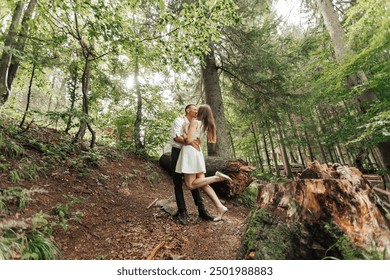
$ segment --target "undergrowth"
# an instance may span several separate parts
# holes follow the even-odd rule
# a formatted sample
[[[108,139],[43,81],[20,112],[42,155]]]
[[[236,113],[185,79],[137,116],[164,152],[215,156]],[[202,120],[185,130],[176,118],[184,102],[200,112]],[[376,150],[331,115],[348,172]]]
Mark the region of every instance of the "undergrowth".
[[[82,199],[71,196],[63,196],[67,199],[65,204],[59,203],[54,207],[54,211],[55,215],[51,215],[40,211],[30,218],[20,219],[18,213],[23,210],[28,202],[31,201],[31,195],[42,191],[40,189],[31,191],[21,188],[11,188],[2,190],[0,198],[1,213],[7,213],[9,208],[16,203],[18,207],[16,212],[12,215],[7,215],[7,220],[0,222],[0,260],[14,259],[35,260],[53,260],[61,253],[53,238],[54,229],[59,227],[66,231],[68,226],[68,221],[75,221],[81,223],[80,218],[83,214],[81,211],[71,211],[70,207],[77,203],[82,202]]]
[[[103,158],[98,151],[88,151],[82,152],[80,148],[72,143],[70,137],[50,129],[46,130],[39,128],[31,127],[27,130],[22,130],[10,121],[0,125],[0,234],[0,260],[16,259],[33,260],[44,260],[55,259],[59,256],[60,251],[54,240],[53,235],[56,228],[67,231],[69,221],[81,223],[82,212],[71,210],[74,205],[83,201],[79,198],[71,196],[64,196],[65,203],[58,202],[53,208],[51,214],[40,211],[29,216],[24,215],[26,207],[34,199],[34,195],[45,192],[44,188],[29,188],[23,187],[31,182],[36,181],[50,172],[52,167],[64,166],[70,157],[76,162],[80,162],[83,168],[99,166]]]

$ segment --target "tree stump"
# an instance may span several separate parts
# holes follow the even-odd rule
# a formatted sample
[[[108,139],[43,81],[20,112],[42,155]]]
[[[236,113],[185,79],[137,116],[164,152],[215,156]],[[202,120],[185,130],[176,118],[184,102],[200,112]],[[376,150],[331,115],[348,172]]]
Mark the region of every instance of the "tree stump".
[[[249,166],[247,162],[239,159],[228,159],[220,157],[211,156],[209,157],[205,157],[206,167],[206,172],[205,176],[214,176],[217,170],[226,174],[232,178],[232,182],[228,181],[219,182],[211,185],[218,195],[225,197],[233,197],[238,195],[242,193],[253,181],[253,180],[250,174],[251,171],[255,170],[254,166]],[[171,153],[169,152],[162,155],[159,160],[160,166],[170,174],[172,174],[171,165]]]
[[[270,183],[260,186],[257,201],[260,210],[265,211],[255,217],[250,223],[259,225],[255,236],[246,236],[239,257],[244,258],[251,256],[262,259],[272,258],[285,259],[312,259],[335,258],[346,258],[347,247],[344,238],[349,240],[356,250],[378,251],[388,257],[390,252],[390,211],[372,188],[359,170],[355,168],[336,164],[331,167],[325,164],[321,165],[317,162],[313,162],[302,173],[300,179],[286,183]],[[270,254],[271,246],[273,251],[280,252],[277,256]],[[250,249],[247,244],[257,244]]]

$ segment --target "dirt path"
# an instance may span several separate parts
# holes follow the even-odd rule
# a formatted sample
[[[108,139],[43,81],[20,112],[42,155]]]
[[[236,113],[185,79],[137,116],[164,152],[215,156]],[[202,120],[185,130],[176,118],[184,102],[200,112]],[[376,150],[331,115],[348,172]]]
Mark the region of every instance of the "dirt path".
[[[60,259],[114,259],[135,260],[146,259],[154,250],[156,259],[179,259],[202,260],[235,259],[245,227],[245,220],[248,214],[249,210],[243,206],[226,200],[225,205],[230,209],[225,215],[223,221],[217,223],[197,220],[197,212],[189,191],[185,189],[185,194],[190,220],[190,224],[186,226],[181,225],[172,219],[171,215],[154,205],[148,208],[149,205],[157,199],[173,199],[173,188],[170,177],[157,165],[130,156],[126,156],[93,170],[87,175],[81,176],[66,169],[57,171],[38,183],[49,192],[36,196],[36,201],[25,211],[35,211],[40,208],[50,212],[58,201],[65,203],[64,195],[81,198],[84,202],[73,204],[71,211],[83,211],[82,224],[70,221],[66,233],[58,228],[54,235],[55,240],[62,252]],[[212,213],[216,212],[208,197],[203,195],[207,209]]]

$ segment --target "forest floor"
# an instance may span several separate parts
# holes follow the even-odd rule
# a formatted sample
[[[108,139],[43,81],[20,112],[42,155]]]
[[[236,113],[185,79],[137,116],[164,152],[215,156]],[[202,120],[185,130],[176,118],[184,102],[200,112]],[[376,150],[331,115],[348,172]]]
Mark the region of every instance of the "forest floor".
[[[44,192],[34,194],[34,200],[29,202],[22,213],[13,213],[14,218],[27,219],[40,211],[52,215],[61,205],[68,220],[64,222],[67,227],[66,232],[60,227],[56,227],[53,233],[54,240],[61,252],[57,259],[76,260],[110,259],[119,260],[141,260],[150,257],[157,259],[222,260],[231,260],[236,258],[246,226],[246,220],[250,209],[234,200],[221,200],[229,209],[221,222],[200,221],[190,191],[184,190],[190,221],[188,225],[181,225],[167,212],[157,206],[156,200],[174,199],[172,179],[159,165],[157,161],[149,161],[130,154],[119,154],[112,149],[113,156],[100,159],[98,165],[92,168],[75,169],[74,164],[77,155],[70,154],[62,164],[49,167],[49,172],[35,180],[23,180],[17,184],[28,189],[40,189]],[[59,139],[54,130],[34,131],[45,143],[58,143]],[[0,188],[6,188],[16,185],[10,181],[9,173],[3,171],[0,175]],[[37,152],[29,145],[23,145],[29,158],[39,163],[41,154]],[[215,209],[210,200],[203,194],[206,207],[209,212],[215,215]],[[73,217],[80,217],[80,222],[70,219]],[[83,214],[78,215],[77,211]],[[16,165],[15,160],[12,165]]]

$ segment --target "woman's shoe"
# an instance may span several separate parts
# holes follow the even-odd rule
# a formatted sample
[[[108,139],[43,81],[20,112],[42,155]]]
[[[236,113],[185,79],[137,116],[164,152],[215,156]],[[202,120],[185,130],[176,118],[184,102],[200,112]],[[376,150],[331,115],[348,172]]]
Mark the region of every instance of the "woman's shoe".
[[[217,176],[226,180],[231,181],[233,180],[227,175],[218,171],[215,173],[215,176]]]
[[[228,210],[228,208],[224,206],[222,206],[222,207],[218,209],[218,216],[213,219],[214,223],[215,222],[221,221],[223,216]]]

